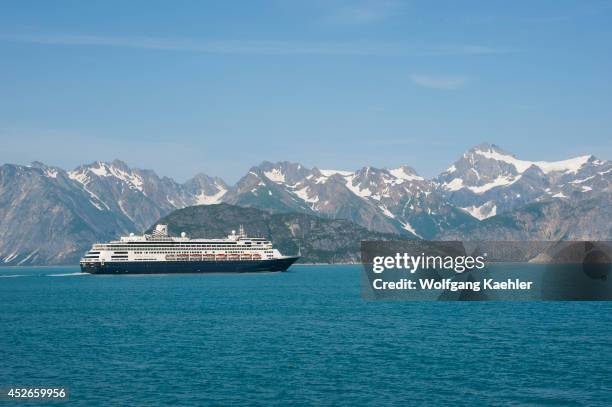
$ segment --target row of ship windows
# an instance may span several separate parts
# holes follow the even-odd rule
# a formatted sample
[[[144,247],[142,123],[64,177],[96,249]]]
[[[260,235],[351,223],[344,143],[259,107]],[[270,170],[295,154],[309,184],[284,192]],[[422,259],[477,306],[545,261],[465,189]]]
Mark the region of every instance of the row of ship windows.
[[[237,246],[227,245],[207,245],[205,246],[191,245],[188,246],[147,246],[154,248],[162,248],[185,249],[218,249],[216,248],[225,249],[233,249]],[[138,248],[134,246],[96,246],[96,249],[109,250],[128,250]],[[255,250],[265,250],[265,247],[242,246],[238,248],[244,249]]]
[[[205,254],[212,253],[208,251],[145,251],[147,252],[139,251],[135,251],[134,254],[184,254],[182,253],[200,254],[204,253]],[[234,250],[228,250],[223,252],[224,254],[227,253],[234,253],[238,254],[242,253],[246,254],[250,254],[250,252]],[[266,251],[263,253],[269,253],[270,255],[273,251],[269,250],[271,251]]]
[[[207,251],[201,252],[203,251],[148,251],[146,252],[133,252],[133,254],[141,255],[158,254],[214,254]],[[239,251],[225,251],[220,254],[248,254],[246,255],[252,254],[251,252]],[[99,255],[88,254],[83,257],[88,258],[92,258],[96,259],[99,258]],[[118,255],[111,255],[112,258],[116,258],[123,257],[127,258],[128,255],[120,254]],[[272,251],[265,251],[264,254],[272,254]]]
[[[158,249],[153,251],[149,250],[143,251],[133,251],[132,253],[140,254],[145,253],[151,252],[170,253],[180,253],[184,252],[191,253],[197,253],[204,252],[202,253],[216,252],[223,251],[221,252],[233,253],[252,252],[257,251],[272,252],[272,249],[268,248],[263,248],[261,249],[252,249],[226,250],[220,249],[212,250],[190,250],[180,249],[168,250]],[[126,251],[110,250],[113,254],[127,254],[130,252]],[[90,255],[98,255],[101,253],[98,251],[90,251],[85,254]]]
[[[215,250],[192,250],[178,249],[170,250],[158,249],[144,250],[134,251],[133,253],[137,254],[150,253],[210,253],[221,250],[225,253],[234,253],[255,252],[259,252],[272,253],[272,249],[258,248],[246,249],[242,249],[236,250],[236,248],[231,248],[234,250],[225,250],[221,249]],[[127,254],[127,251],[121,251],[113,250],[114,254]],[[87,254],[99,254],[99,252],[90,252]]]
[[[134,254],[208,254],[210,253],[208,252],[165,252],[161,251],[163,252],[134,252]],[[219,254],[249,254],[253,254],[249,252],[238,251],[228,250],[228,251],[221,253],[216,253]],[[271,250],[270,252],[264,252],[264,254],[272,254]],[[96,258],[99,256],[93,256]],[[215,253],[211,253],[209,254],[214,254]],[[89,256],[84,256],[87,257]]]

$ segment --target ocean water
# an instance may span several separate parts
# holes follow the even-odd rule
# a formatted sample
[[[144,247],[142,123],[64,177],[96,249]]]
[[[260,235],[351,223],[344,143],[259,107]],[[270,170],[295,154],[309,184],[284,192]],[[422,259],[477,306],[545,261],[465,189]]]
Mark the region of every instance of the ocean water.
[[[370,302],[361,299],[359,266],[295,266],[285,273],[210,275],[80,276],[77,268],[0,268],[0,385],[40,385],[69,386],[71,396],[67,405],[90,406],[129,405],[500,405],[612,405],[612,302]]]

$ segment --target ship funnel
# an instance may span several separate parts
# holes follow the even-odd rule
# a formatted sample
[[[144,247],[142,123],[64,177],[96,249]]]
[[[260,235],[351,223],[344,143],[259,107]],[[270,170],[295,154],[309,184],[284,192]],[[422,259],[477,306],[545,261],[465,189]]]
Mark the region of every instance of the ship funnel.
[[[156,225],[154,232],[153,230],[153,235],[156,236],[167,236],[168,234],[168,226],[166,225],[165,225],[160,224]]]

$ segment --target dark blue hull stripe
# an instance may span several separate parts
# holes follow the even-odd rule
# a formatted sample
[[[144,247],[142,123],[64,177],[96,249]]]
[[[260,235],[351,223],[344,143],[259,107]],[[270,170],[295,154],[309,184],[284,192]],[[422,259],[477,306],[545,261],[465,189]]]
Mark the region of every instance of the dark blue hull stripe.
[[[126,262],[82,263],[80,271],[93,274],[131,274],[202,273],[231,273],[254,272],[277,271],[286,271],[299,257],[287,257],[287,258],[267,260],[217,261],[174,261],[152,262]]]

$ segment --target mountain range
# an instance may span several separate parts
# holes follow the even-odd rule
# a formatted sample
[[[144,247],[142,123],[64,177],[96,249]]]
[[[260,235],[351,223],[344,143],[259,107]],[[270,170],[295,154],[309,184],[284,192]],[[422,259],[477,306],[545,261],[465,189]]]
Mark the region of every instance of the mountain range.
[[[190,206],[222,203],[265,210],[271,213],[296,213],[328,219],[345,219],[374,232],[427,239],[495,239],[499,240],[568,239],[610,239],[612,235],[611,199],[612,195],[612,162],[587,155],[554,162],[521,160],[493,144],[481,144],[468,150],[444,172],[431,179],[422,178],[412,167],[384,168],[364,167],[354,171],[326,170],[288,162],[264,162],[250,169],[235,185],[229,186],[220,178],[199,174],[182,184],[151,171],[133,168],[121,161],[97,162],[68,171],[37,162],[27,165],[7,164],[0,166],[0,265],[57,264],[75,262],[92,242],[108,240],[125,233],[143,231],[172,211]]]

